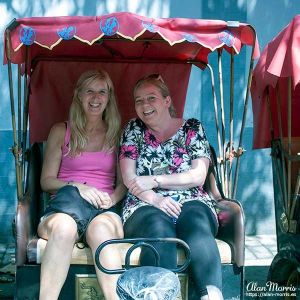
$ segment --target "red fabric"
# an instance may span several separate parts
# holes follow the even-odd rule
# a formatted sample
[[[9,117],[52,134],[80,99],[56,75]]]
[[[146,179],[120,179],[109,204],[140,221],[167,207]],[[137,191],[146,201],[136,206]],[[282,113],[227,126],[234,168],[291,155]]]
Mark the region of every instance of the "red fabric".
[[[72,93],[77,80],[82,72],[89,69],[104,68],[110,75],[114,84],[118,102],[118,107],[122,117],[123,124],[131,118],[136,117],[133,101],[132,93],[135,82],[144,75],[155,73],[160,73],[169,87],[173,102],[178,115],[182,117],[191,67],[192,66],[187,64],[183,65],[162,63],[161,64],[117,63],[73,62],[42,61],[37,64],[31,78],[31,92],[29,110],[30,136],[30,143],[46,141],[50,128],[54,123],[67,120],[69,107],[72,100]]]
[[[136,80],[149,73],[160,73],[168,84],[178,115],[182,117],[191,64],[201,67],[208,61],[208,54],[217,49],[224,49],[230,52],[238,53],[244,45],[255,45],[254,58],[258,57],[259,49],[255,33],[249,25],[241,23],[230,26],[224,21],[218,20],[206,20],[175,18],[154,19],[126,12],[121,12],[102,16],[84,17],[77,16],[67,17],[41,17],[17,19],[15,23],[6,30],[10,37],[8,45],[5,39],[5,47],[4,64],[8,56],[13,63],[26,65],[27,72],[30,76],[30,88],[31,92],[29,102],[30,142],[42,141],[46,139],[50,128],[53,123],[67,119],[68,111],[72,96],[73,86],[81,73],[85,70],[97,67],[104,67],[111,76],[115,85],[123,122],[135,116],[131,93]]]
[[[299,57],[300,45],[300,15],[297,15],[265,48],[254,70],[251,89],[253,108],[254,129],[253,144],[253,148],[261,148],[270,147],[271,137],[270,131],[271,125],[270,116],[266,96],[268,87],[270,91],[270,102],[274,131],[274,138],[280,137],[276,98],[276,85],[279,84],[279,91],[281,99],[281,112],[283,135],[287,138],[287,108],[288,106],[287,101],[288,97],[287,90],[287,77],[291,76],[292,80],[292,137],[300,136],[300,124],[299,120],[300,108],[300,61]]]
[[[71,17],[39,17],[18,19],[19,26],[12,30],[10,34],[11,38],[11,51],[7,54],[10,56],[13,63],[20,63],[25,61],[25,53],[24,38],[28,41],[30,45],[29,50],[31,59],[39,55],[58,56],[65,55],[64,50],[64,46],[57,50],[57,45],[66,43],[58,34],[63,31],[69,32],[69,37],[73,37],[73,41],[76,46],[70,49],[73,56],[82,56],[80,49],[76,49],[80,44],[93,45],[102,38],[107,37],[107,33],[104,29],[111,29],[109,37],[113,39],[118,39],[122,37],[130,41],[145,38],[167,41],[167,44],[163,43],[158,44],[170,55],[169,59],[175,58],[179,60],[198,60],[206,62],[208,53],[218,48],[224,48],[229,51],[233,48],[238,54],[243,44],[253,45],[255,34],[247,24],[240,23],[238,27],[229,27],[225,21],[217,20],[201,20],[197,19],[169,18],[154,19],[126,12],[121,12],[102,16],[86,17],[75,16]],[[124,57],[131,57],[136,53],[138,59],[145,45],[142,41],[134,44],[135,49],[133,55],[126,46],[116,50]],[[164,58],[150,44],[148,46],[145,54],[149,57]],[[254,58],[258,58],[259,54],[259,48],[256,40],[255,47]],[[175,46],[179,51],[173,52],[169,45]],[[111,47],[116,42],[104,41]],[[28,27],[33,30],[27,31]],[[101,48],[98,43],[97,49]],[[6,62],[6,55],[3,60]],[[50,49],[54,53],[49,53]]]

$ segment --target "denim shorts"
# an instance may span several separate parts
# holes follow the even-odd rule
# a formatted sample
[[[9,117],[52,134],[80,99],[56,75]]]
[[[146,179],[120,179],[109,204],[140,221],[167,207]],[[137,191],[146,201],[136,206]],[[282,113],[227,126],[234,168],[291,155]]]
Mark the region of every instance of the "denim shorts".
[[[77,187],[71,186],[65,186],[60,189],[57,192],[49,202],[41,219],[42,220],[51,215],[55,213],[64,213],[70,215],[75,221],[77,225],[77,229],[79,237],[79,241],[86,243],[85,238],[85,233],[90,222],[97,216],[103,213],[110,212],[118,214],[120,216],[121,212],[118,204],[108,209],[98,209],[96,208],[83,198],[81,196]]]

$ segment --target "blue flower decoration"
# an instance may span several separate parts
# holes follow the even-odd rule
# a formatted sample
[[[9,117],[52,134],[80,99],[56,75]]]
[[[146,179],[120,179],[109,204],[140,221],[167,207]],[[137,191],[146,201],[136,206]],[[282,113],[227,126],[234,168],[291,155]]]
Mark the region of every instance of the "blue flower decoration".
[[[148,23],[142,22],[143,27],[147,29],[149,31],[153,33],[159,32],[158,31],[158,27],[155,25],[151,23]]]
[[[21,27],[19,31],[19,38],[22,43],[28,46],[33,44],[36,38],[36,34],[34,29],[30,27]]]
[[[107,36],[111,36],[115,34],[119,29],[119,23],[117,19],[118,18],[113,17],[109,17],[111,18],[103,19],[101,20],[100,24],[100,28],[103,33]]]
[[[184,34],[184,37],[186,41],[191,42],[195,42],[196,41],[196,37],[190,34]]]
[[[235,41],[235,37],[230,31],[226,30],[222,32],[219,35],[219,40],[229,47],[232,47]]]
[[[75,36],[76,32],[76,27],[74,26],[67,26],[69,27],[65,27],[61,29],[59,29],[58,28],[57,33],[61,39],[62,38],[64,40],[70,40]]]

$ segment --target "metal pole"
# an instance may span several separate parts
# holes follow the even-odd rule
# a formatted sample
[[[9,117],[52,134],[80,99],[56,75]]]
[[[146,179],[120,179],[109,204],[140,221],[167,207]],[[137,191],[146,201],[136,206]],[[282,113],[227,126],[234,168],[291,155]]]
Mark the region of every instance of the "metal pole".
[[[234,54],[235,53],[231,52],[230,57],[230,107],[229,120],[230,124],[229,139],[229,153],[232,151],[233,147],[233,138],[234,132],[233,134],[234,122],[233,118],[234,108]],[[228,185],[229,197],[232,198],[232,161],[230,158],[229,163],[229,178]]]
[[[287,209],[288,217],[290,217],[290,213],[291,195],[291,158],[290,160],[291,152],[291,116],[291,87],[292,89],[291,81],[291,77],[288,77],[288,120],[288,157],[289,155],[288,162],[288,190]]]
[[[221,156],[222,151],[221,140],[219,123],[218,116],[218,108],[215,90],[214,76],[212,67],[208,64],[207,65],[208,69],[210,70],[211,80],[212,90],[213,102],[214,106],[215,120],[217,135],[218,143],[219,153]],[[222,184],[222,188],[224,191],[224,161],[221,161],[220,164],[220,171]]]
[[[21,83],[21,67],[18,63],[18,70],[17,68],[18,76],[18,82],[17,86],[18,96],[18,134],[17,132],[18,138],[18,151],[19,155],[20,171],[20,178],[21,185],[20,187],[22,195],[24,190],[23,181],[23,173],[24,167],[23,169],[24,161],[24,153],[22,147],[22,113],[21,115],[22,109],[22,102]]]
[[[299,169],[298,173],[295,189],[294,195],[293,198],[293,202],[291,208],[290,216],[290,220],[293,220],[295,216],[294,217],[295,212],[296,204],[298,197],[300,186],[300,171]]]
[[[288,214],[287,207],[287,192],[286,173],[286,166],[284,154],[283,141],[283,130],[282,126],[281,107],[281,96],[279,87],[279,83],[277,83],[276,88],[276,98],[277,110],[278,122],[280,138],[281,146],[281,158],[282,168],[283,188],[283,193],[285,209],[286,214]]]
[[[274,141],[275,137],[274,128],[274,124],[272,114],[270,99],[270,88],[268,85],[267,89],[267,93],[266,96],[268,107],[270,122],[270,130],[271,140]],[[284,189],[282,186],[279,175],[280,169],[277,162],[279,162],[278,161],[277,157],[272,157],[272,160],[275,161],[276,165],[276,173],[278,182],[278,186],[280,189],[282,199],[283,197],[283,202],[285,210],[286,216],[287,214],[287,209],[286,204],[284,200],[285,199],[284,194]],[[282,143],[278,144],[276,144],[276,147],[279,148],[281,155],[283,154]]]
[[[254,62],[254,57],[253,59],[256,41],[256,33],[254,28],[250,25],[248,25],[249,29],[252,30],[253,36],[254,36],[252,46],[251,56],[248,74],[248,78],[247,87],[244,105],[244,109],[242,123],[240,134],[239,142],[237,152],[238,153],[237,158],[236,164],[234,181],[233,192],[233,197],[231,198],[235,198],[236,194],[238,177],[240,162],[240,154],[239,154],[242,143],[243,133],[244,129],[248,103],[248,100],[250,89],[252,78],[252,74]]]
[[[27,74],[28,70],[27,65],[28,67],[28,46],[26,46],[25,51],[25,61],[24,80],[24,90],[23,94],[24,98],[23,109],[23,134],[22,143],[23,153],[25,153],[27,145],[27,128],[28,120],[29,100],[29,89],[27,77],[29,75]],[[23,175],[24,177],[22,178],[25,178],[25,167],[24,154],[23,156],[23,165],[22,163],[24,170]]]
[[[18,91],[18,135],[18,144],[21,145],[21,122],[22,118],[21,113],[21,68],[19,64],[18,66],[18,85],[17,83]]]
[[[252,50],[250,64],[249,68],[248,77],[247,87],[244,105],[244,109],[243,113],[241,129],[240,134],[239,142],[237,151],[239,152],[242,144],[244,128],[245,126],[247,112],[248,106],[249,93],[252,79],[252,73],[254,62],[253,56],[254,52],[254,47],[256,39],[256,34],[254,40],[252,47]],[[238,177],[240,162],[240,156],[238,153],[237,158],[235,172],[234,182],[233,191],[233,198],[235,198],[236,194]]]
[[[223,169],[224,175],[224,192],[227,198],[229,195],[228,196],[227,181],[226,167],[225,146],[225,120],[224,101],[223,82],[222,61],[222,50],[218,50],[218,65],[219,79],[220,99],[221,120],[221,136],[222,140],[221,147],[221,155],[224,166],[224,171]]]
[[[21,180],[20,171],[21,171],[20,167],[19,152],[19,148],[16,129],[16,119],[15,115],[14,96],[13,86],[12,73],[12,68],[11,61],[9,55],[7,55],[8,74],[9,84],[10,101],[11,107],[12,126],[13,132],[13,142],[12,151],[15,158],[16,177],[17,193],[18,201],[22,196]],[[6,32],[6,53],[9,53],[9,46],[10,42],[9,33],[7,29]]]

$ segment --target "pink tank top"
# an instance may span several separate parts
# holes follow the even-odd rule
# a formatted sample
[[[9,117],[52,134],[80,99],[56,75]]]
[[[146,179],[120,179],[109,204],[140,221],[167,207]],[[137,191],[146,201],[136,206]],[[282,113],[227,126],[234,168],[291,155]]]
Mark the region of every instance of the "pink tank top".
[[[63,146],[62,147],[62,158],[58,176],[58,178],[65,182],[72,181],[86,184],[95,187],[100,190],[110,194],[114,191],[116,175],[116,165],[117,155],[115,151],[111,152],[100,151],[98,152],[82,152],[80,155],[74,156],[67,155],[71,132],[68,122]]]

